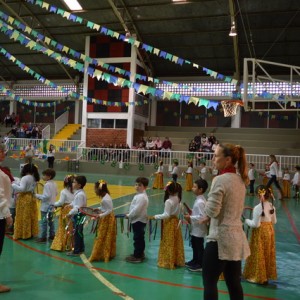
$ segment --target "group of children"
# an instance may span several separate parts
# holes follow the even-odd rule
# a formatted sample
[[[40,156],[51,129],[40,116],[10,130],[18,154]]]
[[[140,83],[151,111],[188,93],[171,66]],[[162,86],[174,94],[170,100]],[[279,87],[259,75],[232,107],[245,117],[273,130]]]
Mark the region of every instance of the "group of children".
[[[83,227],[85,218],[79,209],[87,206],[87,199],[84,189],[88,179],[84,176],[67,175],[64,179],[64,188],[60,193],[60,198],[56,202],[57,188],[54,179],[56,175],[54,169],[47,169],[42,172],[45,183],[42,195],[35,192],[35,187],[40,178],[37,167],[31,163],[23,166],[20,182],[12,182],[12,187],[17,196],[13,239],[27,239],[38,235],[38,222],[37,199],[41,201],[41,222],[40,235],[35,241],[39,243],[45,243],[47,238],[52,241],[51,250],[66,251],[68,256],[78,256],[85,251]],[[177,182],[178,172],[178,163],[175,161],[172,173],[172,180],[165,185],[164,206],[164,213],[149,216],[147,212],[149,202],[146,190],[150,181],[144,177],[137,177],[135,184],[136,193],[130,205],[129,211],[125,216],[131,224],[133,233],[133,253],[126,257],[126,261],[132,263],[142,263],[145,259],[145,229],[149,220],[161,220],[162,224],[161,238],[158,256],[158,267],[173,269],[185,265],[190,271],[197,272],[201,271],[204,249],[204,240],[209,227],[199,221],[205,217],[204,209],[206,200],[204,195],[208,188],[208,182],[201,177],[194,182],[187,176],[193,172],[191,163],[186,171],[187,183],[196,197],[192,209],[184,213],[184,218],[190,225],[190,238],[193,256],[191,260],[185,262],[184,247],[181,228],[182,200],[182,186]],[[253,210],[253,218],[244,220],[246,224],[253,228],[250,242],[251,254],[246,261],[243,277],[251,282],[264,283],[270,279],[276,279],[275,237],[273,225],[276,221],[276,214],[269,186],[258,186],[257,192],[260,202]],[[101,200],[101,205],[97,212],[97,233],[89,260],[109,262],[116,254],[116,220],[113,210],[113,203],[108,188],[107,182],[100,180],[94,184],[95,193]],[[61,207],[57,231],[55,233],[53,215],[54,209]],[[156,174],[156,180],[159,187],[163,183],[161,162]],[[297,165],[293,183],[299,188],[299,175],[300,167]],[[254,189],[254,181],[249,187]],[[250,165],[252,171],[255,165]]]

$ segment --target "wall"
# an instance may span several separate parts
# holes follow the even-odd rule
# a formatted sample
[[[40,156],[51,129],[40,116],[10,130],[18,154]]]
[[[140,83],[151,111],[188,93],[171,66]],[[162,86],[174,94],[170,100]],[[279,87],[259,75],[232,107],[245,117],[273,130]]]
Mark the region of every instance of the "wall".
[[[99,146],[103,143],[106,145],[110,144],[115,144],[119,145],[121,143],[126,145],[127,130],[125,129],[87,129],[87,139],[86,144],[87,142],[87,147],[89,147],[95,143],[98,147]]]

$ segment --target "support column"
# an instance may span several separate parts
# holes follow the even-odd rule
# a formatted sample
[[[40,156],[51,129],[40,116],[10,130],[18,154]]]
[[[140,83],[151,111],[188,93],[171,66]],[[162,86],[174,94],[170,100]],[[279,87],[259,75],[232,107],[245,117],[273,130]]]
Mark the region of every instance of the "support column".
[[[135,105],[129,105],[128,108],[128,113],[127,130],[127,134],[126,143],[131,147],[133,146],[134,130],[134,123]],[[133,46],[131,46],[131,51],[130,70],[131,74],[130,79],[130,81],[135,82],[135,78],[137,67],[137,57],[136,48]],[[134,88],[130,88],[129,91],[129,99],[128,99],[130,102],[135,101],[135,92]]]
[[[237,112],[235,116],[231,117],[231,128],[240,128],[241,124],[241,106],[238,106],[237,108]]]
[[[15,100],[10,100],[9,114],[11,115],[14,111],[15,114],[17,114],[17,104]]]
[[[153,97],[151,102],[150,109],[150,114],[151,118],[150,121],[150,126],[156,126],[157,110],[157,100]]]

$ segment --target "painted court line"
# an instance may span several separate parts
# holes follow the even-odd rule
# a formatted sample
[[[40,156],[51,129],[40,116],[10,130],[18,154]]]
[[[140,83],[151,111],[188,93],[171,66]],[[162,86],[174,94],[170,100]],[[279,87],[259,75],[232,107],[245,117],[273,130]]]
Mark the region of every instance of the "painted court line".
[[[195,286],[191,286],[184,284],[175,283],[162,280],[153,279],[144,277],[137,276],[129,274],[105,269],[97,267],[93,269],[97,270],[114,275],[132,279],[149,282],[163,285],[176,287],[183,288],[199,290],[203,290],[203,288],[201,287]],[[81,267],[86,267],[84,264],[65,258],[53,255],[47,252],[45,252],[30,246],[18,240],[13,240],[12,236],[6,236],[6,237],[21,246],[30,250],[57,260],[72,264]],[[279,300],[279,298],[275,298],[266,296],[262,296],[250,294],[244,294],[244,297],[248,297],[252,299],[275,300]],[[224,294],[228,294],[228,292],[227,291],[219,290],[220,293]]]
[[[110,282],[98,272],[88,260],[84,254],[81,254],[80,257],[82,261],[87,268],[92,274],[94,276],[104,285],[108,288],[116,295],[126,300],[132,300],[134,299],[130,297],[120,290]]]

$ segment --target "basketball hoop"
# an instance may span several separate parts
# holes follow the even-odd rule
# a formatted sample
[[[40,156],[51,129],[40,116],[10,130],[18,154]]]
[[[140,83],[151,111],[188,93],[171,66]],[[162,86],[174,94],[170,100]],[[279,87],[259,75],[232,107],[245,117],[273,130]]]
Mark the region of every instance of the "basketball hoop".
[[[237,108],[240,104],[241,107],[243,105],[241,101],[221,101],[222,106],[224,111],[224,117],[230,117],[235,116],[237,112]]]

